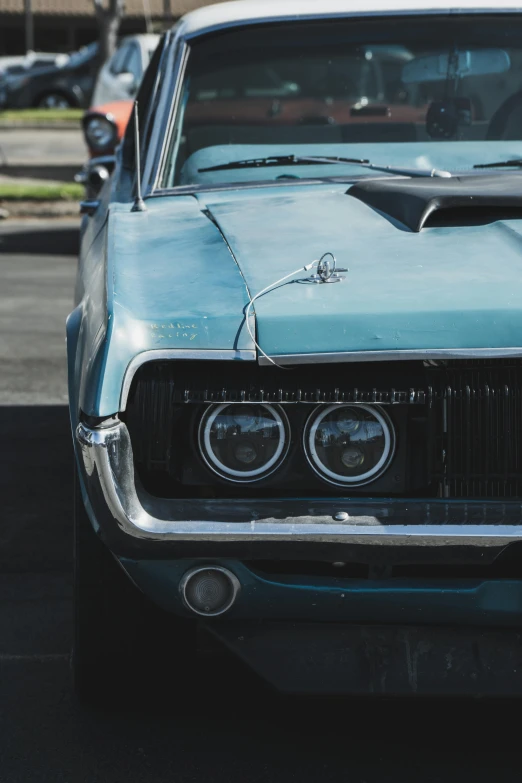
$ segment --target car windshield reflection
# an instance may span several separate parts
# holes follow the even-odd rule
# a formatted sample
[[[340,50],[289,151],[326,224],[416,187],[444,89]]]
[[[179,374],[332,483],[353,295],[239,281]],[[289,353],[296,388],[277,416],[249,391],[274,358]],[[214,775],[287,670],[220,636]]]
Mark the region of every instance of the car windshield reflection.
[[[236,146],[236,160],[284,153],[291,147],[296,154],[369,157],[379,165],[456,170],[470,170],[476,162],[503,159],[502,142],[512,141],[508,158],[522,157],[522,84],[519,76],[522,65],[521,21],[505,14],[478,18],[472,27],[464,17],[431,16],[429,25],[413,16],[391,26],[384,20],[325,20],[312,23],[281,22],[274,26],[229,31],[217,37],[206,37],[191,45],[162,185],[166,187],[213,182],[244,182],[243,174],[229,167],[227,176],[200,171],[231,162],[226,150]],[[192,166],[192,158],[205,152],[203,165]],[[250,173],[251,180],[267,179],[267,172]],[[453,143],[459,143],[458,160],[454,156]],[[470,149],[476,144],[487,145],[484,150]],[[371,155],[362,148],[373,145]],[[317,177],[329,176],[320,170]],[[315,178],[310,169],[305,176]]]

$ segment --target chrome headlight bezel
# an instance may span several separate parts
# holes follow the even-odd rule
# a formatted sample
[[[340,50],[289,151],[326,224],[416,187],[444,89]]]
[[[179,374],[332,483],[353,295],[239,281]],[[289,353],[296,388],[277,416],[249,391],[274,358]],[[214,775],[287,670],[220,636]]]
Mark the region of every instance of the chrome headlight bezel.
[[[118,138],[118,131],[114,121],[110,115],[97,114],[93,114],[86,117],[83,124],[83,130],[86,144],[92,150],[97,153],[113,149],[116,146]],[[100,141],[93,137],[93,127],[101,124],[106,125],[106,137],[104,141]]]
[[[394,426],[388,414],[379,406],[354,403],[341,403],[337,404],[319,406],[314,409],[308,418],[303,431],[303,446],[306,458],[316,475],[329,484],[346,488],[354,488],[366,485],[374,482],[386,472],[395,453],[396,445],[396,438]],[[318,426],[331,412],[343,408],[354,408],[368,412],[381,424],[383,430],[385,443],[383,454],[375,466],[364,474],[349,477],[334,473],[321,460],[317,453],[315,445],[315,436]]]
[[[200,456],[211,471],[222,479],[235,484],[251,484],[263,480],[278,470],[284,461],[290,448],[291,434],[288,418],[282,407],[265,403],[232,403],[212,404],[204,412],[200,420],[198,428],[198,451]],[[279,442],[275,453],[265,465],[252,471],[237,471],[224,465],[217,457],[213,451],[210,441],[210,431],[213,423],[218,415],[228,407],[243,406],[245,411],[256,406],[267,409],[274,419],[279,432]]]

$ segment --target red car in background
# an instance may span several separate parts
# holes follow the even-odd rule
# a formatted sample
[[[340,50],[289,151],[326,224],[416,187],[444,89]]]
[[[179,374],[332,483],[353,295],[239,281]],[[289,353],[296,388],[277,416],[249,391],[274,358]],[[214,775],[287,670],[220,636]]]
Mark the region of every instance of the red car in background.
[[[132,111],[133,100],[120,100],[93,107],[86,111],[82,120],[82,127],[90,158],[106,155],[114,154],[115,149],[122,139]]]
[[[89,160],[75,178],[78,183],[85,185],[87,199],[94,198],[104,183],[109,177],[114,166],[116,148],[122,140],[133,108],[133,100],[121,100],[93,107],[86,111],[82,119],[82,128],[89,156]]]

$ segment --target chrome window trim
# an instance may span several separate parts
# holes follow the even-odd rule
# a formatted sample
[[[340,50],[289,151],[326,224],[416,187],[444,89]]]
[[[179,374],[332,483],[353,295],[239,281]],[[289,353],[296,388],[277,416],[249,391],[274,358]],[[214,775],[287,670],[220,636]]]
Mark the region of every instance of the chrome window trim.
[[[426,349],[338,352],[306,354],[297,354],[275,355],[271,357],[278,365],[297,365],[360,362],[399,361],[429,361],[451,359],[522,358],[522,347],[507,347],[505,348],[470,348]],[[268,365],[272,363],[264,357],[259,355],[258,360],[259,365]]]
[[[164,99],[164,94],[162,89],[163,83],[166,79],[162,79],[163,74],[168,72],[167,67],[167,63],[171,56],[172,48],[172,42],[175,37],[175,29],[165,32],[165,38],[164,47],[158,67],[154,89],[154,94],[152,102],[152,109],[157,100],[156,117],[162,119],[161,123],[157,122],[153,125],[151,134],[149,147],[154,151],[159,146],[160,132],[160,126],[164,125],[163,117],[164,115],[163,103]],[[144,162],[142,182],[142,191],[146,194],[151,190],[150,185],[156,166],[156,153],[146,154],[142,148],[141,153]],[[141,138],[143,139],[147,131],[151,119],[149,111],[149,116],[147,116],[144,127],[140,128]]]
[[[183,83],[184,75],[190,48],[183,33],[185,25],[181,24],[172,44],[172,54],[166,64],[167,70],[171,75],[165,79],[158,107],[158,116],[162,117],[161,127],[158,127],[157,135],[151,145],[155,151],[150,174],[150,188],[149,195],[155,192],[159,189],[164,176],[164,172],[175,124],[175,119],[178,113]],[[162,142],[158,144],[158,136]]]
[[[162,72],[164,76],[160,89],[156,112],[156,121],[153,127],[149,146],[144,161],[144,172],[142,184],[143,197],[149,196],[154,192],[162,166],[165,153],[167,134],[170,139],[170,122],[171,116],[177,102],[177,94],[181,86],[180,71],[186,47],[185,40],[182,33],[184,27],[183,23],[178,23],[167,35],[164,52],[158,71],[158,77]]]
[[[209,183],[202,184],[180,185],[169,187],[159,187],[147,195],[148,199],[171,196],[193,195],[200,193],[244,190],[266,188],[289,188],[290,181],[280,181],[275,180],[251,180],[243,182],[237,182],[233,181],[213,184]],[[385,179],[406,179],[401,175],[392,175],[386,174],[378,176],[368,174],[354,175],[335,177],[320,177],[296,180],[291,181],[291,187],[328,186],[332,185],[347,186],[363,180],[365,181]]]
[[[127,366],[124,377],[120,398],[120,411],[125,411],[132,381],[138,369],[144,364],[148,362],[162,360],[190,360],[213,361],[255,361],[257,353],[253,350],[243,349],[232,350],[228,349],[221,350],[217,349],[207,350],[179,349],[160,349],[145,351],[136,355]]]

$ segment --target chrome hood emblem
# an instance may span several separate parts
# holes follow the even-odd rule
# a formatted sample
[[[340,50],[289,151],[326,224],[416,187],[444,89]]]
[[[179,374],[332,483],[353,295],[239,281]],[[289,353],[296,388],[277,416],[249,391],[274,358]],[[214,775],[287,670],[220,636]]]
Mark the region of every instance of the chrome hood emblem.
[[[330,252],[326,252],[321,257],[317,263],[317,272],[308,279],[310,282],[317,283],[336,283],[341,282],[346,278],[338,273],[342,272],[346,272],[349,270],[345,268],[337,268],[336,259],[334,255]]]

